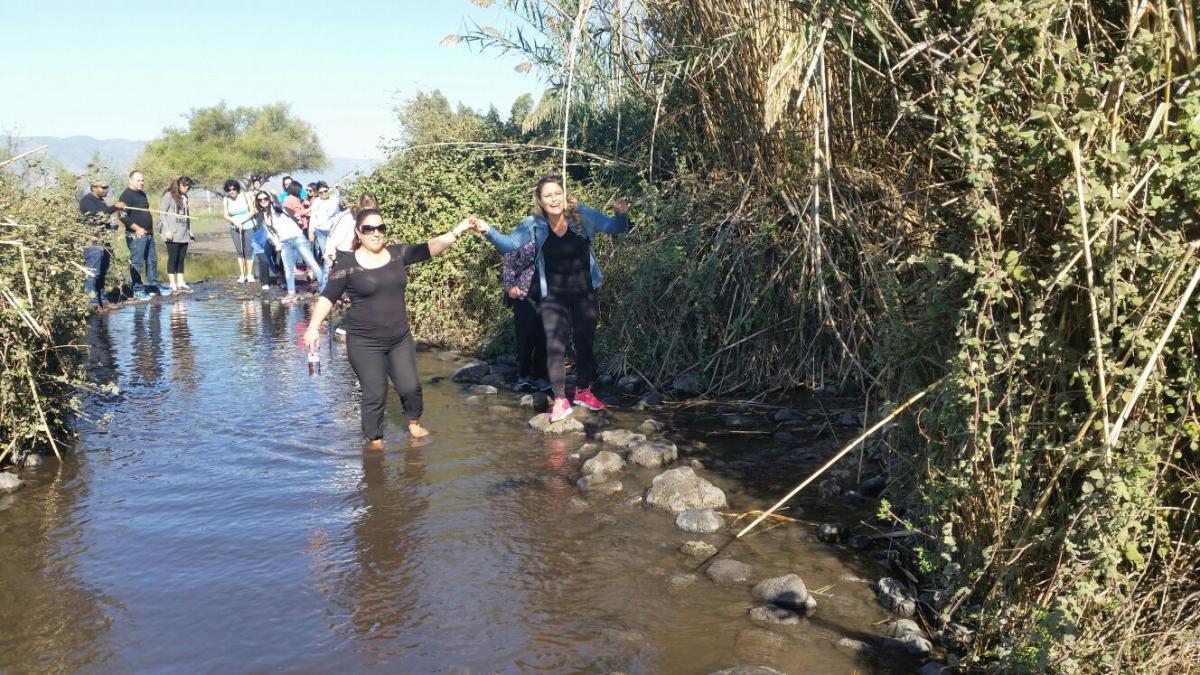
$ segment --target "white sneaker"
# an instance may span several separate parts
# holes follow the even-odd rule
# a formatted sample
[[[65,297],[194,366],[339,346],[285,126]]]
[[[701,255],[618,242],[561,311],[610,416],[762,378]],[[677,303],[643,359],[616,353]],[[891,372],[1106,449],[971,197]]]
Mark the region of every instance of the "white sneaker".
[[[261,286],[261,290],[264,291],[268,291],[270,290],[270,286],[266,284],[264,284]]]

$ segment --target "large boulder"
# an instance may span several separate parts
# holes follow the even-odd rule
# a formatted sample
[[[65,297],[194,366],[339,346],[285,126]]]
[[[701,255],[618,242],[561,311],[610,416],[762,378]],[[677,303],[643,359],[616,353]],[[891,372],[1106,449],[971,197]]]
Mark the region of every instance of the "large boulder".
[[[625,450],[633,448],[634,446],[647,440],[646,435],[625,429],[612,429],[601,432],[596,435],[596,439],[603,443]]]
[[[625,467],[625,461],[616,453],[604,449],[583,463],[581,473],[585,476],[591,477],[595,480],[603,480],[622,471]]]
[[[476,360],[467,363],[457,369],[451,378],[453,382],[468,383],[474,383],[480,380],[490,372],[490,367],[487,363]]]
[[[634,464],[650,468],[660,468],[674,462],[678,457],[678,451],[676,446],[672,441],[665,439],[656,439],[658,440],[641,442],[634,446],[629,456],[629,461]]]
[[[664,509],[676,514],[690,509],[723,508],[727,507],[727,500],[724,492],[706,480],[696,475],[690,465],[666,471],[654,478],[646,496],[646,503],[656,508]]]
[[[584,425],[578,420],[573,417],[568,417],[557,422],[550,422],[550,415],[547,413],[541,413],[530,419],[529,424],[531,427],[545,434],[583,433],[585,430]]]
[[[807,609],[810,596],[803,580],[797,574],[788,574],[783,576],[766,579],[755,585],[752,591],[755,598],[788,609],[796,611],[803,611]]]
[[[687,532],[704,533],[715,533],[724,528],[724,520],[711,509],[690,509],[679,514],[676,520],[676,527]]]

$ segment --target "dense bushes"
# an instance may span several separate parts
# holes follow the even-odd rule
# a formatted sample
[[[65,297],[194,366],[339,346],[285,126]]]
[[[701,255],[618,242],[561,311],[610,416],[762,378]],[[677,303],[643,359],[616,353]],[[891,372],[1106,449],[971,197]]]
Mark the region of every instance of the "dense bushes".
[[[82,287],[82,251],[85,233],[78,223],[78,208],[68,188],[30,186],[66,184],[50,180],[44,181],[0,171],[0,463],[17,460],[32,450],[58,451],[73,435],[69,423],[76,406],[75,389],[85,381],[82,366],[87,304]]]
[[[550,87],[519,130],[484,115],[438,140],[571,146],[575,183],[593,204],[618,191],[635,196],[635,232],[602,251],[606,273],[601,341],[615,358],[608,366],[664,382],[685,369],[700,374],[711,392],[786,387],[828,379],[857,382],[872,402],[898,399],[939,379],[944,383],[922,411],[889,435],[893,512],[931,536],[905,559],[936,607],[934,621],[951,620],[973,627],[973,639],[955,646],[956,658],[1009,671],[1111,671],[1188,669],[1200,658],[1198,422],[1196,411],[1196,224],[1200,203],[1200,125],[1195,18],[1190,4],[984,0],[944,4],[745,2],[731,0],[594,1],[508,4],[528,25],[511,39],[489,27],[464,37],[469,43],[524,54]],[[554,159],[506,147],[441,145],[400,149],[372,184],[391,187],[390,207],[415,222],[444,212],[443,229],[466,211],[514,224],[529,200],[523,188]],[[470,344],[486,336],[498,317],[494,254],[466,251],[426,277],[430,297],[445,301],[435,333]],[[562,138],[563,111],[569,102],[572,120]]]

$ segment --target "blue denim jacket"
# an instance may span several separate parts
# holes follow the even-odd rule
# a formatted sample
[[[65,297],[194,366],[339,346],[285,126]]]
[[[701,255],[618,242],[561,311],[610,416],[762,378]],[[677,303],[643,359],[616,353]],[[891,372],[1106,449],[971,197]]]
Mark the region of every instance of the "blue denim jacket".
[[[549,226],[545,220],[531,215],[525,218],[512,233],[505,235],[493,227],[488,230],[487,238],[500,253],[510,253],[531,241],[535,242],[538,252],[535,263],[539,274],[542,297],[546,297],[548,292],[544,262],[541,249],[549,234]],[[591,244],[596,233],[601,232],[613,235],[625,232],[629,225],[628,214],[620,214],[609,216],[595,209],[580,204],[577,210],[581,218],[581,223],[576,229],[577,233],[585,237],[589,243],[589,258],[593,289],[599,289],[602,283],[602,276]]]

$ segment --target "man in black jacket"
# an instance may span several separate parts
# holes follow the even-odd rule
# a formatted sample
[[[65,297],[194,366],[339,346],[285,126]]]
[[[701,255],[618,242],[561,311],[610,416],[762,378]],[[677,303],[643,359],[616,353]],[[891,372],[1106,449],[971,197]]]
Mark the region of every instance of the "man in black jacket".
[[[110,232],[116,229],[116,225],[112,222],[112,213],[125,206],[121,201],[109,207],[104,201],[109,185],[101,179],[93,178],[90,183],[89,191],[80,201],[79,206],[85,224],[91,228],[84,249],[84,264],[91,271],[91,275],[85,281],[85,291],[88,295],[91,307],[98,310],[104,307],[104,283],[111,260],[111,250],[109,246]]]
[[[152,286],[163,296],[171,294],[158,286],[157,271],[157,257],[152,229],[153,220],[149,208],[148,198],[144,190],[144,175],[136,169],[129,174],[129,187],[123,191],[119,199],[125,206],[120,215],[120,220],[125,226],[125,235],[131,258],[130,279],[136,300],[142,301],[150,299],[145,287]],[[143,285],[139,267],[145,267],[146,286]]]

